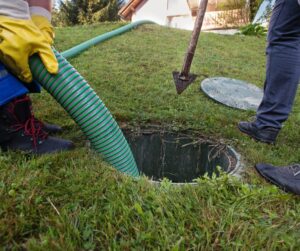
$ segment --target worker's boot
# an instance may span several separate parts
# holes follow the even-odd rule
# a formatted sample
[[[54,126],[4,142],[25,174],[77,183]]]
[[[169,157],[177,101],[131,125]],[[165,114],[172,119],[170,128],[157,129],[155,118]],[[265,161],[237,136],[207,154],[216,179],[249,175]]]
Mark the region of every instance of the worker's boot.
[[[295,194],[300,195],[300,164],[296,164],[288,166],[276,167],[278,166],[273,166],[269,164],[265,164],[261,163],[262,164],[256,164],[256,166],[255,167],[259,174],[263,176],[266,180],[276,185],[285,191],[294,193]]]
[[[242,132],[246,134],[252,138],[258,141],[269,144],[275,144],[276,139],[280,130],[276,128],[270,127],[263,128],[261,129],[257,128],[254,122],[245,122],[243,121],[238,123],[238,129]]]
[[[44,131],[50,134],[54,134],[62,132],[62,128],[59,125],[51,124],[44,122],[41,121],[36,118],[35,119],[36,121],[40,123],[41,123],[42,127]],[[20,97],[19,97],[14,100],[14,102],[22,103],[22,102],[26,103],[28,102],[29,107],[30,105],[30,110],[32,110],[31,105],[32,107],[32,103],[30,97],[28,95],[24,95]]]
[[[34,117],[31,108],[31,103],[27,95],[25,95],[12,101],[4,106],[0,107],[0,147],[4,150],[19,150],[30,153],[39,154],[53,153],[54,152],[63,151],[72,149],[74,145],[71,141],[48,136],[48,132],[45,130],[46,126]]]

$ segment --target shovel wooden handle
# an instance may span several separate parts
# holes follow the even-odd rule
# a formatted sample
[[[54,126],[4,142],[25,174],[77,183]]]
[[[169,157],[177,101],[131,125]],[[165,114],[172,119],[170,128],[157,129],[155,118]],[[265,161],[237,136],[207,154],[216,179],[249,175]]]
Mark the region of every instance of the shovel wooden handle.
[[[188,78],[189,73],[192,62],[196,48],[201,29],[206,10],[207,6],[208,0],[202,0],[200,4],[199,8],[192,35],[188,49],[186,54],[185,57],[182,69],[180,76],[181,79]]]

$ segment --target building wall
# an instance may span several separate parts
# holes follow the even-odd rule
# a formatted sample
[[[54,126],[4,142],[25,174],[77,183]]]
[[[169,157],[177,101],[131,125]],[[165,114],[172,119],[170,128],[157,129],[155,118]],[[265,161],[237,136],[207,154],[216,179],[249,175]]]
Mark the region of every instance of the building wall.
[[[191,12],[188,5],[186,0],[167,0],[167,16],[177,16],[181,15],[185,16],[187,15],[191,15]]]
[[[186,0],[168,0],[167,3],[167,26],[175,28],[190,30],[192,30],[194,26],[194,22],[193,18],[191,14],[191,10],[190,10]]]
[[[192,15],[186,0],[145,0],[135,11],[132,16],[132,21],[144,20],[146,19],[151,20],[161,25],[167,26],[175,28],[189,30],[193,30],[196,17]],[[223,11],[217,11],[219,3],[220,4],[227,0],[209,0],[209,4],[203,23],[202,30],[210,29],[235,26],[239,23],[243,24],[243,20],[239,20],[237,17],[238,23],[233,25],[228,24],[224,18],[225,13],[228,17],[239,16],[240,12],[237,10],[226,11],[227,13]],[[216,20],[221,21],[216,23]]]
[[[192,19],[191,12],[186,1],[187,0],[145,0],[135,11],[132,16],[132,21],[135,21],[148,19],[153,21],[161,25],[168,26],[181,29],[185,29],[192,30],[194,25],[193,17]]]
[[[167,21],[167,26],[174,28],[189,30],[193,30],[194,24],[194,18],[190,15],[187,15],[183,16],[169,16],[167,17],[168,23]]]
[[[167,21],[167,0],[143,0],[145,1],[141,4],[139,6],[135,11],[132,16],[132,21],[145,20],[151,20],[161,25],[166,25]]]

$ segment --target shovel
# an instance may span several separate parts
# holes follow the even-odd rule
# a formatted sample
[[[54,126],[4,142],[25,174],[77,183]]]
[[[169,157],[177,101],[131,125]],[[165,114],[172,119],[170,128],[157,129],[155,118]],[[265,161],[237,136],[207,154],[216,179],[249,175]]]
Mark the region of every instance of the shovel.
[[[175,84],[177,92],[177,94],[181,94],[188,86],[190,84],[196,79],[197,75],[189,73],[192,62],[197,44],[201,29],[206,9],[208,1],[209,0],[201,0],[201,2],[199,8],[192,35],[188,49],[186,54],[181,72],[175,71],[173,73],[173,77]]]

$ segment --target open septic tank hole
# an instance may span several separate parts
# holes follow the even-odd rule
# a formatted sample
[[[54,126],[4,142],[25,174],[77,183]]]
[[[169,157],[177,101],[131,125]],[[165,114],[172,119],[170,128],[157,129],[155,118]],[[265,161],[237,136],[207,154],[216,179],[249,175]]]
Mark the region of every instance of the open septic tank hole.
[[[175,183],[188,183],[193,182],[197,178],[204,175],[206,173],[210,176],[214,173],[219,176],[218,166],[225,172],[232,174],[236,174],[240,166],[239,156],[232,148],[224,144],[182,133],[169,132],[153,130],[123,130],[124,134],[131,148],[140,172],[155,181],[161,181],[164,177]]]

